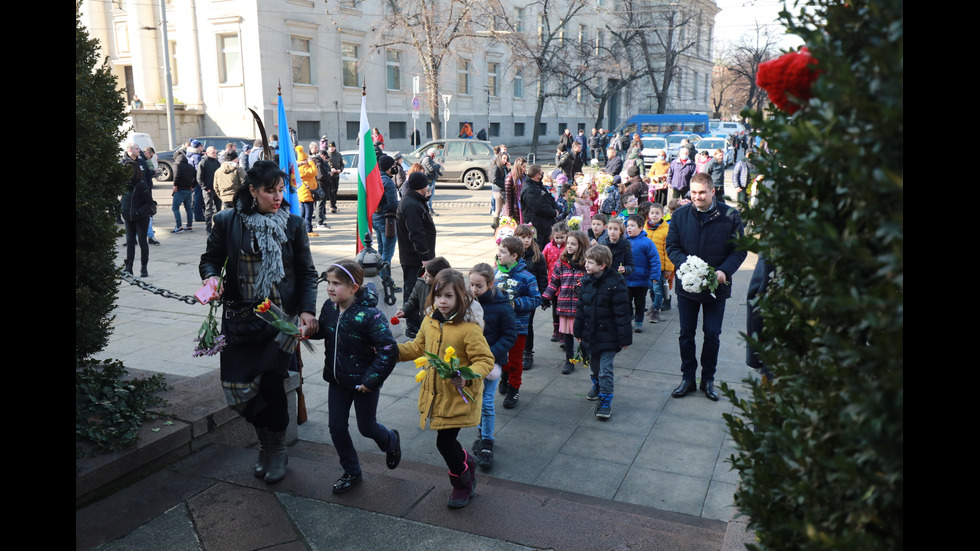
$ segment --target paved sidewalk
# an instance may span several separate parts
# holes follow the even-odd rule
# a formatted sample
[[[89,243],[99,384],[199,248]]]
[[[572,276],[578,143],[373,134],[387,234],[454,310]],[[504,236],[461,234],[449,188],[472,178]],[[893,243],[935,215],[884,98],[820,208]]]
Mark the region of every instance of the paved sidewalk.
[[[735,451],[722,416],[735,410],[725,397],[713,403],[699,393],[672,400],[669,393],[680,381],[676,309],[664,313],[660,324],[649,324],[616,359],[616,389],[611,419],[602,422],[593,416],[594,404],[583,397],[591,385],[585,369],[561,376],[564,353],[551,338],[551,312],[538,312],[535,317],[535,364],[525,375],[517,409],[497,407],[495,464],[491,472],[479,474],[478,496],[470,507],[447,515],[444,501],[449,489],[443,462],[435,447],[435,433],[418,429],[417,387],[411,362],[400,363],[381,391],[378,420],[402,433],[404,464],[394,472],[384,469],[383,454],[352,427],[354,442],[364,462],[369,464],[363,487],[339,500],[328,489],[342,471],[330,444],[321,356],[305,356],[305,391],[309,420],[299,427],[300,442],[291,449],[290,474],[278,487],[269,488],[249,475],[255,451],[213,446],[136,485],[175,485],[181,489],[168,496],[176,510],[150,514],[132,530],[104,539],[87,537],[114,502],[129,513],[136,490],[127,490],[76,512],[76,541],[98,543],[131,534],[110,549],[253,549],[279,545],[284,549],[440,549],[445,541],[481,549],[555,548],[721,549],[724,541],[735,549],[746,535],[731,503],[738,479],[726,460]],[[217,369],[217,358],[191,358],[193,340],[206,309],[158,297],[124,283],[120,289],[112,340],[102,356],[123,359],[127,367],[192,378]],[[196,223],[192,233],[170,234],[169,191],[158,186],[153,195],[162,204],[155,223],[160,246],[152,246],[147,282],[189,296],[201,286],[196,267],[206,239],[203,224]],[[462,272],[479,262],[491,262],[496,248],[490,238],[488,203],[437,204],[437,252]],[[745,367],[745,347],[738,334],[744,330],[746,290],[755,259],[752,254],[734,278],[733,299],[728,302],[716,381],[741,389],[741,379],[755,374]],[[258,514],[266,508],[298,531],[269,536],[267,544],[254,539],[266,532],[239,515],[211,522],[241,522],[248,541],[223,542],[207,539],[207,510],[229,500],[243,504],[241,514]],[[310,240],[317,270],[354,254],[354,203],[347,203],[328,220],[333,228]],[[155,535],[184,533],[168,523],[187,528],[186,542],[168,542]],[[476,428],[462,430],[460,440],[468,449],[476,435]],[[678,541],[670,530],[694,526]],[[347,529],[332,534],[317,522]],[[399,342],[404,324],[392,328]],[[394,279],[401,283],[400,267],[395,267]],[[663,521],[671,529],[650,528]]]

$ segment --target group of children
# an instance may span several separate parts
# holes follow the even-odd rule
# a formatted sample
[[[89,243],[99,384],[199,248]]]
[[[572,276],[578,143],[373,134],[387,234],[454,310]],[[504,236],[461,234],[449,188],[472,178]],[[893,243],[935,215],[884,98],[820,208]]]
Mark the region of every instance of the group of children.
[[[396,468],[401,458],[400,435],[376,422],[378,392],[397,361],[415,361],[418,368],[420,425],[437,431],[436,446],[448,466],[452,490],[447,505],[454,508],[466,506],[475,489],[475,467],[492,468],[496,392],[503,396],[504,409],[517,406],[524,371],[533,367],[533,317],[536,309],[553,307],[554,341],[562,343],[566,358],[561,373],[571,373],[579,361],[589,366],[592,384],[585,397],[597,402],[595,414],[598,419],[609,419],[614,391],[613,363],[616,353],[632,345],[633,332],[642,332],[647,292],[654,299],[648,321],[658,323],[660,310],[671,307],[665,298],[673,270],[664,250],[668,224],[661,204],[647,202],[612,218],[602,213],[592,213],[589,231],[570,230],[564,222],[556,223],[545,249],[539,251],[533,226],[519,224],[512,235],[499,240],[495,265],[479,263],[465,277],[440,256],[431,260],[395,318],[408,318],[411,341],[396,346],[387,321],[377,308],[377,294],[372,285],[364,285],[361,266],[345,260],[327,270],[328,300],[322,308],[318,333],[312,337],[325,339],[326,355],[323,376],[329,383],[329,429],[345,472],[332,488],[335,493],[344,493],[361,481],[360,466],[349,435],[348,414],[353,404],[360,433],[374,440],[385,454],[388,468]],[[479,433],[470,453],[458,440],[460,428],[478,426]],[[441,358],[446,365],[461,366],[445,371],[434,358]]]

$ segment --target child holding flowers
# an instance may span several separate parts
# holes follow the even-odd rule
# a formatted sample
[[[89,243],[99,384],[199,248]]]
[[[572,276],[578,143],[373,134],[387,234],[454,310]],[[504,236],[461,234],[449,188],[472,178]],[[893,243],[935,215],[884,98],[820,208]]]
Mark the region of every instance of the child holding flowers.
[[[377,308],[378,298],[374,285],[363,285],[363,269],[356,262],[344,261],[332,265],[326,272],[329,301],[325,302],[320,312],[318,332],[310,337],[324,340],[325,356],[323,379],[329,383],[328,398],[329,417],[328,424],[333,444],[338,453],[345,474],[334,484],[332,491],[336,494],[344,493],[361,481],[362,475],[358,457],[348,430],[348,419],[351,406],[355,408],[359,433],[373,440],[386,455],[387,467],[392,470],[398,466],[401,456],[400,438],[397,431],[387,429],[375,420],[380,389],[396,364],[396,344],[385,318]]]
[[[453,489],[447,504],[452,509],[466,506],[475,489],[475,459],[466,452],[457,440],[460,428],[477,426],[481,416],[481,405],[479,399],[483,392],[483,378],[491,372],[494,360],[482,330],[470,308],[470,299],[462,273],[447,268],[438,273],[427,301],[425,318],[415,340],[398,346],[400,361],[414,360],[421,370],[415,378],[421,384],[418,402],[420,414],[420,427],[424,429],[427,421],[430,429],[437,430],[436,446],[448,466],[450,479]]]

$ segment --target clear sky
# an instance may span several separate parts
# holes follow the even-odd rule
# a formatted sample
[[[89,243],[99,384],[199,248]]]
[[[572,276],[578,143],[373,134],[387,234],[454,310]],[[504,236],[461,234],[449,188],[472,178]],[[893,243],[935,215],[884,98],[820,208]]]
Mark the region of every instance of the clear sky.
[[[778,15],[784,6],[782,0],[715,0],[720,10],[715,19],[715,42],[712,51],[719,52],[728,43],[736,41],[745,33],[754,33],[756,21],[761,25],[767,25],[771,26],[776,35],[781,37],[780,48],[787,49],[802,45],[802,40],[795,36],[785,34],[785,29],[778,19]],[[797,11],[790,3],[790,11]]]

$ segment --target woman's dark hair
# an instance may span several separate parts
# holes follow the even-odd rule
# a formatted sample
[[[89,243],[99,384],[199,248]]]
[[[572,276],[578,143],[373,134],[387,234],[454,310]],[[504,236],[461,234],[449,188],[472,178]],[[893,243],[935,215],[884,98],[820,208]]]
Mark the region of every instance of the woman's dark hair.
[[[242,206],[241,211],[245,214],[253,214],[256,209],[249,188],[264,189],[268,191],[274,190],[281,180],[287,186],[287,176],[274,162],[266,160],[259,160],[247,171],[245,183],[236,193],[233,200],[236,205],[240,201]],[[289,207],[288,202],[284,198],[283,203],[288,212]]]

